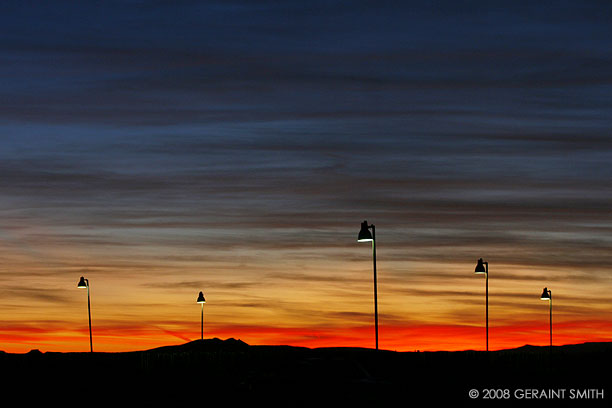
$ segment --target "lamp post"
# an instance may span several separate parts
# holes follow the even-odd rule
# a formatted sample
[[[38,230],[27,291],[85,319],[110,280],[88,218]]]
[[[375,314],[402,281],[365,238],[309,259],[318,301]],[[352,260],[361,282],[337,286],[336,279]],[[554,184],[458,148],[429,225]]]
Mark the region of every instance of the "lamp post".
[[[552,352],[552,297],[551,290],[550,290],[545,287],[541,295],[540,299],[543,300],[548,300],[549,302],[549,311],[550,331],[550,349]]]
[[[358,236],[358,242],[372,242],[373,264],[373,274],[374,296],[375,332],[375,340],[376,350],[378,350],[379,339],[378,332],[378,317],[377,294],[377,280],[376,257],[375,228],[374,224],[368,226],[367,220],[361,223],[361,229]],[[370,234],[370,229],[372,230]]]
[[[485,291],[486,301],[486,351],[490,350],[489,349],[488,318],[488,262],[484,261],[480,258],[475,269],[475,274],[485,274],[486,287]]]
[[[90,295],[89,283],[88,279],[81,277],[78,283],[77,287],[80,288],[86,288],[87,290],[87,302],[88,306],[89,326],[90,348],[90,352],[93,352],[92,334],[91,321]]]
[[[203,307],[206,302],[202,291],[200,291],[197,299],[197,303],[201,304],[201,338],[203,341]]]

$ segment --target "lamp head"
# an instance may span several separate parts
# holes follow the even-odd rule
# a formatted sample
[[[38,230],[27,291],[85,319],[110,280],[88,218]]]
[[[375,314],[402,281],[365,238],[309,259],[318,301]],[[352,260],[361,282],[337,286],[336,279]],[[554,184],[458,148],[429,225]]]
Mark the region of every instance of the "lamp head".
[[[202,290],[201,292],[200,290],[199,295],[197,301],[197,303],[202,304],[206,303]]]
[[[487,272],[485,267],[485,263],[482,258],[480,258],[475,269],[475,274],[483,274]]]
[[[80,279],[77,286],[79,288],[87,288],[88,286],[88,282],[84,277],[80,277]]]
[[[545,287],[543,290],[542,294],[540,298],[542,300],[550,300],[551,298],[551,291],[549,290]]]
[[[373,241],[373,238],[368,226],[367,221],[365,221],[361,223],[361,229],[358,236],[358,242],[368,242]]]

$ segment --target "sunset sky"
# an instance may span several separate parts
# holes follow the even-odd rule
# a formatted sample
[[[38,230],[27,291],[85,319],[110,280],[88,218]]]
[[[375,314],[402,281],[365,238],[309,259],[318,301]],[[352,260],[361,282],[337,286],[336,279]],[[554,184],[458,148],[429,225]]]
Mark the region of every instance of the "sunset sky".
[[[376,224],[380,348],[400,351],[485,349],[485,278],[473,272],[479,257],[489,262],[490,349],[549,344],[549,305],[539,299],[544,287],[552,289],[554,344],[612,340],[612,3],[606,1],[420,2],[364,1],[1,1],[0,5],[0,351],[89,351],[86,291],[76,288],[81,275],[90,280],[94,351],[131,351],[187,342],[200,338],[199,290],[205,293],[204,337],[237,338],[251,344],[374,347],[371,245],[355,241],[362,221]]]

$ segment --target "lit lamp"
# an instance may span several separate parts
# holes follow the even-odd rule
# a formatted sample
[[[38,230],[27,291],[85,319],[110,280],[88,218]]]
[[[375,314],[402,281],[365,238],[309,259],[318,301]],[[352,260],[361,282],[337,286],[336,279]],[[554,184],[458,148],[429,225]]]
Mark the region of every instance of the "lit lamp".
[[[83,277],[81,277],[78,283],[77,287],[80,288],[86,288],[87,290],[87,295],[89,323],[89,327],[90,347],[90,352],[93,352],[92,334],[91,321],[90,295],[89,285],[89,281]]]
[[[358,242],[372,242],[373,262],[374,290],[375,323],[375,338],[376,350],[378,350],[378,318],[377,295],[377,281],[376,258],[375,231],[375,227],[374,224],[368,226],[367,220],[361,223],[361,229],[358,236]],[[370,234],[370,229],[372,230]]]
[[[552,299],[551,290],[550,290],[545,287],[541,295],[540,299],[543,300],[548,300],[549,302],[549,306],[550,326],[550,347],[552,351]]]
[[[488,262],[482,261],[484,259],[480,258],[475,269],[475,274],[485,274],[486,287],[485,291],[486,301],[486,351],[490,350],[489,349],[489,345],[488,324]]]
[[[206,302],[202,291],[200,291],[197,299],[197,303],[201,304],[201,339],[203,339],[203,307]]]

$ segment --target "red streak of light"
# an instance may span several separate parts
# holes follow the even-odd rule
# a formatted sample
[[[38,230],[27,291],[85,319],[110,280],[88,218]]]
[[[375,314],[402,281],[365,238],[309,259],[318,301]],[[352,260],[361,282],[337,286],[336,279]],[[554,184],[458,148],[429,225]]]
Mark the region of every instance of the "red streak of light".
[[[371,326],[309,328],[234,325],[216,326],[211,324],[205,332],[205,338],[237,338],[253,345],[287,345],[313,348],[320,347],[357,347],[374,348],[374,330]],[[485,346],[485,328],[478,326],[448,325],[380,325],[380,349],[403,351],[432,351],[483,350]],[[94,351],[128,351],[143,350],[173,344],[180,344],[199,338],[199,332],[191,324],[169,330],[160,325],[129,325],[93,327]],[[35,347],[44,351],[88,351],[88,330],[75,331],[54,326],[49,328],[16,326],[0,328],[0,349],[9,352],[26,352]],[[490,327],[490,349],[495,350],[519,347],[526,344],[548,346],[549,332],[548,326],[538,323],[524,322],[510,325]],[[553,345],[573,344],[587,342],[612,340],[612,325],[606,321],[586,321],[560,322],[553,326]]]

